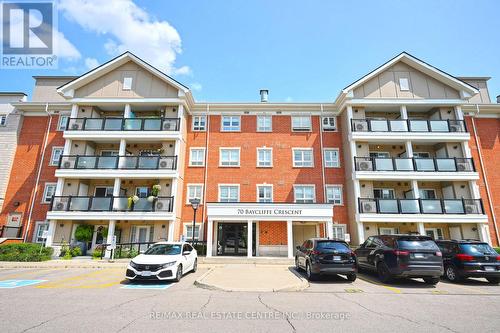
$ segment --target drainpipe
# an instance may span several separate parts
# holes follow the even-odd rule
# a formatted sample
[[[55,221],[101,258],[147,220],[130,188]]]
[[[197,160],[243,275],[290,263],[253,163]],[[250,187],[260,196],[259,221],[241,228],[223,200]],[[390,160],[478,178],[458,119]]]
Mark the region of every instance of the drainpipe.
[[[320,126],[319,130],[320,138],[320,148],[321,164],[322,176],[323,198],[323,202],[326,203],[327,201],[326,184],[325,171],[324,160],[323,139],[323,114],[324,110],[323,108],[323,104],[320,104],[320,117],[319,122]],[[324,235],[325,237],[329,237],[329,223],[325,223],[324,226]],[[340,157],[340,151],[339,153],[339,159]],[[333,210],[332,213],[333,215]]]
[[[471,117],[472,126],[473,128],[476,145],[478,152],[482,175],[484,180],[488,201],[489,206],[492,213],[493,223],[497,244],[500,244],[500,240],[495,213],[490,190],[487,178],[486,171],[483,164],[482,151],[479,143],[475,124],[474,117]],[[478,103],[476,104],[477,114],[480,112]]]
[[[206,133],[205,154],[205,163],[203,193],[203,200],[202,221],[201,220],[202,226],[203,226],[205,222],[206,212],[206,205],[207,201],[206,199],[207,187],[208,165],[208,156],[209,150],[208,152],[210,125],[209,109],[210,110],[209,104],[207,104],[206,113]],[[210,232],[208,229],[206,233]],[[201,228],[200,226],[200,230],[201,232]]]
[[[48,111],[48,103],[46,103],[45,110],[47,114],[49,119],[43,145],[40,162],[39,163],[37,174],[35,185],[33,193],[31,200],[26,228],[24,231],[24,242],[27,242],[27,240],[31,223],[32,215],[37,193],[42,169],[43,165],[46,148],[48,143],[48,139],[50,131],[52,119],[52,115]]]

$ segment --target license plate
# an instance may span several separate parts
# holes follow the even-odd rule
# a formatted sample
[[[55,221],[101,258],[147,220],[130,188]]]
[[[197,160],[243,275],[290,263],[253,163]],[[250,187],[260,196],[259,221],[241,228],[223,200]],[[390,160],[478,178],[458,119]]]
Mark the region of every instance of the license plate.
[[[425,258],[425,254],[419,253],[415,253],[414,256],[414,258],[420,259]]]
[[[341,256],[333,256],[333,260],[336,261],[340,261],[341,260]]]
[[[142,274],[142,276],[150,276],[153,274],[149,271],[143,271]]]
[[[487,271],[494,271],[495,269],[495,268],[490,266],[486,266],[483,268]]]

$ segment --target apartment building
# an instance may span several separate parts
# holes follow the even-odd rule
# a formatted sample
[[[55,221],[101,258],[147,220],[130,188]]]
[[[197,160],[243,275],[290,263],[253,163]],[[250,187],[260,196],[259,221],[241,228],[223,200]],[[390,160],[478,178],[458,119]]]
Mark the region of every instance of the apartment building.
[[[19,220],[24,241],[45,242],[57,248],[65,242],[73,242],[76,228],[82,224],[92,226],[94,232],[89,250],[115,239],[120,243],[138,243],[195,238],[207,243],[207,256],[276,256],[293,257],[294,247],[310,237],[342,237],[357,245],[373,234],[414,232],[440,238],[478,238],[498,245],[498,222],[500,209],[500,175],[496,168],[500,146],[500,105],[491,103],[485,77],[456,78],[404,52],[342,90],[336,100],[323,103],[273,103],[268,101],[268,90],[262,90],[260,101],[253,103],[203,103],[194,101],[190,89],[128,52],[79,77],[37,77],[32,101],[12,104],[23,119],[13,164],[23,166],[12,170],[0,223],[5,224],[15,216]],[[200,199],[195,225],[191,199]]]

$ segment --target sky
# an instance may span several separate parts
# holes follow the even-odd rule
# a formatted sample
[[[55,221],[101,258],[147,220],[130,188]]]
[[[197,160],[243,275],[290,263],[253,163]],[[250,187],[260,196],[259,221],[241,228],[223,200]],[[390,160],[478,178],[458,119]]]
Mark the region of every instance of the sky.
[[[0,69],[0,91],[22,91],[30,95],[34,84],[33,75],[80,75],[125,51],[131,51],[191,88],[196,101],[259,102],[259,89],[266,88],[270,91],[269,102],[333,102],[341,89],[403,51],[407,52],[455,76],[490,76],[489,88],[492,101],[500,92],[500,1],[475,0],[360,1],[232,0],[187,0],[181,1],[161,0],[61,0],[57,2],[58,16],[57,53],[59,60],[58,68],[45,70]]]

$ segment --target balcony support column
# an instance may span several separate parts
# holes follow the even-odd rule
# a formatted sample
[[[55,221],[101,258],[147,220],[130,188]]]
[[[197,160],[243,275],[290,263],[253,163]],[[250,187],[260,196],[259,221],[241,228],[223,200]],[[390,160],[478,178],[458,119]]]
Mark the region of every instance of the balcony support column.
[[[122,157],[126,155],[126,140],[124,139],[120,139],[118,163],[118,168],[121,169],[124,167],[125,163],[125,158]]]
[[[294,254],[293,235],[293,221],[291,220],[287,220],[287,240],[288,258],[292,259],[294,258]]]
[[[72,140],[70,139],[66,139],[65,141],[63,155],[70,155],[71,148],[72,142]]]
[[[49,223],[47,238],[46,237],[45,245],[46,247],[50,247],[53,245],[53,241],[55,233],[56,224],[56,220],[50,220]]]
[[[120,196],[121,183],[121,179],[119,178],[115,178],[114,180],[113,193],[113,198],[114,197],[116,197]],[[119,200],[115,201],[114,198],[113,199],[113,209],[119,209]]]
[[[461,106],[458,105],[454,107],[455,115],[456,120],[463,120],[463,114]]]
[[[248,220],[247,223],[247,257],[250,258],[253,256],[253,222],[252,220]]]
[[[167,240],[170,241],[174,241],[174,234],[175,220],[170,220],[168,224],[168,231]]]
[[[212,257],[213,239],[213,220],[210,218],[208,218],[207,227],[207,236],[206,240],[207,244],[206,257]]]
[[[405,144],[406,150],[406,154],[408,158],[413,158],[413,151],[412,142],[410,141],[406,141]]]
[[[423,222],[418,222],[417,225],[417,230],[420,235],[426,235],[424,224]]]
[[[126,104],[124,110],[124,118],[130,118],[131,116],[131,106],[130,104]]]
[[[72,104],[71,112],[70,114],[70,118],[77,118],[78,116],[78,105],[76,104]]]
[[[491,241],[490,235],[489,228],[488,224],[482,224],[478,223],[477,226],[478,233],[480,241],[489,243],[487,244],[492,244]]]
[[[401,105],[400,107],[400,111],[401,119],[405,120],[408,119],[407,110],[406,105]]]
[[[365,239],[364,230],[364,224],[362,222],[358,222],[356,223],[357,231],[358,243],[360,244],[364,243]]]
[[[108,232],[106,240],[106,244],[111,244],[113,241],[113,239],[115,231],[116,221],[114,220],[110,220],[109,223],[108,228]],[[105,258],[107,259],[111,259],[111,250],[107,248],[105,252]]]
[[[420,194],[418,185],[418,181],[416,180],[412,180],[411,182],[412,186],[412,190],[413,196],[414,199],[418,199],[420,198]]]
[[[65,178],[58,178],[56,188],[54,195],[57,196],[62,196],[64,187]]]

